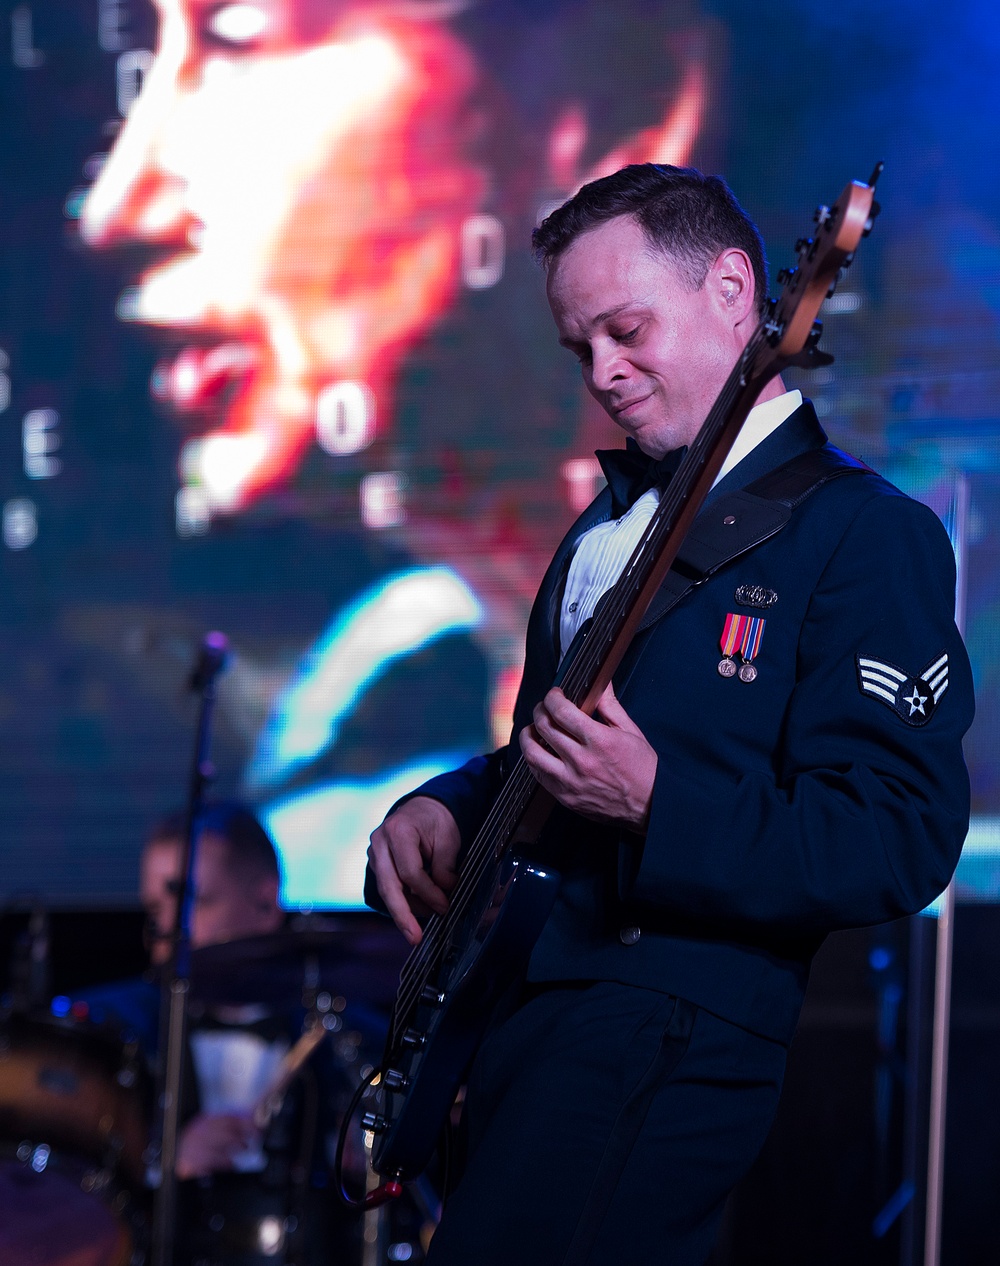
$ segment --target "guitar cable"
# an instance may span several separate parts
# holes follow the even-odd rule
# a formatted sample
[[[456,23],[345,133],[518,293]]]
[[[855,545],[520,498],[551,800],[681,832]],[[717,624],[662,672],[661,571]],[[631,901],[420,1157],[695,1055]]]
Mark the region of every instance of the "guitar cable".
[[[377,1208],[391,1200],[400,1198],[404,1187],[398,1177],[388,1179],[359,1198],[350,1195],[345,1186],[343,1167],[346,1143],[351,1122],[367,1091],[377,1082],[381,1075],[381,1069],[375,1066],[361,1081],[353,1093],[340,1128],[334,1162],[334,1180],[338,1198],[347,1209],[358,1214]]]

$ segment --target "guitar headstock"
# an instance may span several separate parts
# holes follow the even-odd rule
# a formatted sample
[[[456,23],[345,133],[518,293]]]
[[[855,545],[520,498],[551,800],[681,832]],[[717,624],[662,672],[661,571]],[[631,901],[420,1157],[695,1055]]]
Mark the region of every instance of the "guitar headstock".
[[[797,265],[778,274],[782,289],[777,300],[772,302],[763,326],[765,341],[757,355],[758,362],[764,362],[767,376],[772,376],[791,364],[810,368],[829,362],[832,358],[816,350],[822,327],[817,320],[823,301],[832,295],[843,272],[850,265],[860,241],[870,232],[879,209],[874,200],[875,185],[884,165],[880,162],[867,183],[855,181],[848,183],[833,206],[820,206],[815,213],[813,231],[796,243]]]

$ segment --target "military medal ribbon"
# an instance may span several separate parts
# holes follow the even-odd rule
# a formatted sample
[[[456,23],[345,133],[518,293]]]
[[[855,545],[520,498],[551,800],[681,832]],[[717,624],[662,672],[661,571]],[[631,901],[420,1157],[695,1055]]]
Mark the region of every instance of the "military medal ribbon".
[[[749,683],[756,679],[757,670],[752,662],[759,653],[766,622],[765,618],[728,613],[720,641],[723,657],[718,666],[718,672],[724,677],[731,677],[738,674],[742,682]],[[743,662],[738,669],[733,655],[738,652]]]

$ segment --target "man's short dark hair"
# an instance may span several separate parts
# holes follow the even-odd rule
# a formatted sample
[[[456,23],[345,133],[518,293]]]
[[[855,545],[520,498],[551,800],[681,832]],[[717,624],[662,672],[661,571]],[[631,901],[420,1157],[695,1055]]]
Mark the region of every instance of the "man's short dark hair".
[[[531,236],[535,256],[547,270],[578,236],[621,216],[632,216],[653,248],[674,260],[692,290],[700,289],[712,263],[723,250],[736,247],[745,251],[753,266],[757,311],[763,313],[768,293],[767,264],[760,234],[722,177],[705,175],[696,169],[648,163],[629,165],[617,172],[584,185],[571,199],[551,213]]]
[[[230,868],[243,877],[280,879],[280,868],[275,848],[267,832],[250,807],[236,800],[221,800],[207,803],[200,819],[201,832],[222,838],[226,843]],[[154,827],[147,838],[150,844],[179,841],[184,837],[186,814],[182,811],[176,811],[164,817]]]

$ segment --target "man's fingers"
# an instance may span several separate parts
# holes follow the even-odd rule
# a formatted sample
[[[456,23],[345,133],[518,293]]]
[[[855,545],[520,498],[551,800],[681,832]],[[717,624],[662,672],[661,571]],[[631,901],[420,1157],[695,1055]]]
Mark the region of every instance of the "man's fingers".
[[[565,768],[564,761],[553,749],[541,742],[533,726],[522,729],[519,739],[522,753],[529,765],[540,781],[543,779],[556,780]]]
[[[568,700],[560,689],[552,688],[546,695],[538,709],[543,719],[548,721],[560,730],[579,742],[585,741],[593,724],[592,720],[583,712]]]
[[[394,920],[411,944],[418,944],[422,935],[418,918],[429,913],[445,914],[448,907],[448,895],[457,881],[455,866],[461,843],[457,825],[449,811],[431,798],[416,797],[390,816],[372,835],[369,856],[382,899]]]
[[[630,733],[642,733],[617,699],[611,684],[609,684],[597,704],[596,712],[607,722],[617,728]]]
[[[446,894],[450,893],[454,888],[457,882],[458,874],[456,867],[450,861],[436,855],[431,859],[430,876],[434,883]]]
[[[390,915],[409,943],[414,946],[421,940],[422,931],[408,901],[386,840],[385,831],[381,828],[373,834],[369,854],[376,876],[380,894]]]
[[[398,876],[393,871],[380,875],[379,882],[380,893],[390,915],[407,940],[412,945],[418,944],[422,938],[422,930],[418,921],[413,912]]]
[[[406,889],[432,910],[438,913],[445,913],[447,909],[447,896],[432,878],[427,869],[427,861],[433,858],[435,850],[435,839],[426,833],[418,830],[404,818],[395,823],[390,819],[386,831],[389,852],[397,875]]]
[[[260,1136],[260,1132],[250,1117],[240,1119],[240,1136],[241,1140],[244,1145],[255,1142]]]
[[[233,1151],[239,1151],[254,1141],[260,1134],[249,1117],[233,1115],[218,1118],[221,1128],[218,1143],[223,1147]]]
[[[446,913],[448,906],[447,894],[438,885],[425,868],[422,854],[418,850],[416,857],[408,851],[400,856],[394,854],[394,859],[396,871],[404,886],[416,897],[437,913],[442,914]]]

